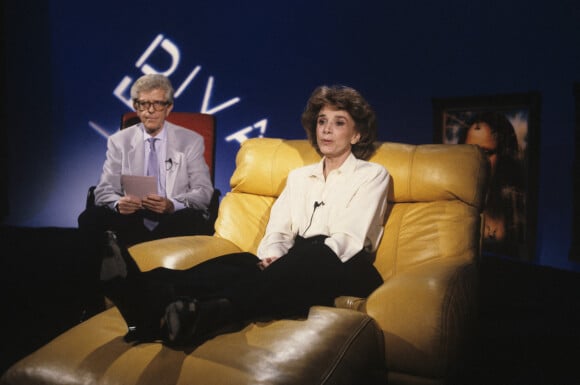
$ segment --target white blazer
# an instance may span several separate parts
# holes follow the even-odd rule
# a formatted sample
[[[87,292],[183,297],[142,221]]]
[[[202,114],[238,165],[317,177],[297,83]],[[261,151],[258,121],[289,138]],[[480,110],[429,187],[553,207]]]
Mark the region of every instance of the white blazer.
[[[166,151],[166,157],[171,160],[171,167],[167,170],[166,179],[166,192],[167,198],[181,202],[187,207],[203,210],[207,210],[214,190],[209,171],[204,156],[204,141],[202,136],[193,131],[166,121],[164,128],[167,140]],[[144,128],[140,123],[119,131],[108,138],[106,157],[99,183],[95,189],[95,201],[97,205],[107,205],[112,208],[115,204],[124,194],[121,185],[121,175],[144,175],[145,171],[144,158]]]

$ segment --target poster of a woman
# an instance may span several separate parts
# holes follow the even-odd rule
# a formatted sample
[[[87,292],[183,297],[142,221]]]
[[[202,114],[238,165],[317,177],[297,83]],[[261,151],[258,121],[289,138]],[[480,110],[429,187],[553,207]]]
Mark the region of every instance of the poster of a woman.
[[[434,99],[435,141],[439,143],[477,145],[483,152],[489,161],[490,173],[483,216],[483,252],[501,255],[523,260],[533,260],[533,234],[535,219],[535,172],[534,165],[537,161],[536,143],[537,131],[537,106],[530,94],[523,95],[507,95],[453,99]]]

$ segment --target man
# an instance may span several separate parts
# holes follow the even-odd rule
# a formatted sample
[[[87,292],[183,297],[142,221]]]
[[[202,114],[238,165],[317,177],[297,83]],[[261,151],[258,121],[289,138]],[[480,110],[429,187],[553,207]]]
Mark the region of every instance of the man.
[[[208,167],[204,159],[204,142],[202,136],[188,129],[172,124],[166,120],[173,108],[174,90],[168,78],[158,74],[149,74],[137,79],[130,90],[133,105],[141,122],[111,135],[108,140],[106,158],[100,180],[95,189],[95,207],[88,208],[78,217],[79,231],[87,245],[93,262],[99,261],[102,253],[107,253],[105,235],[118,237],[126,245],[172,236],[202,234],[212,234],[214,225],[208,221],[208,209],[214,191]],[[142,196],[126,195],[122,183],[122,175],[152,176],[157,179],[157,192]]]

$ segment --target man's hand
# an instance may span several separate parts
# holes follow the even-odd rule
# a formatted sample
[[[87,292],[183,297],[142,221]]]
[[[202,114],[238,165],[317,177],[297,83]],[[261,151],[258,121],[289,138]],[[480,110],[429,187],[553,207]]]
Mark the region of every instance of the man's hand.
[[[124,196],[120,198],[117,204],[117,209],[119,213],[127,215],[132,214],[142,208],[142,200],[137,197],[128,195],[130,196]]]
[[[174,213],[174,206],[172,201],[164,197],[154,194],[148,194],[142,201],[142,207],[151,211],[159,214],[166,213]]]

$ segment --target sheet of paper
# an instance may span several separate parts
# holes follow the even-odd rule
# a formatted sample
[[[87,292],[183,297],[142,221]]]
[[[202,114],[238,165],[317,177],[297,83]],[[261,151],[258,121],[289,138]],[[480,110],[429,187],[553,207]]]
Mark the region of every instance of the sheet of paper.
[[[121,175],[121,184],[125,192],[125,195],[132,195],[137,197],[142,198],[149,194],[157,194],[157,184],[155,176],[145,176],[125,175]]]

